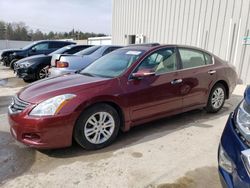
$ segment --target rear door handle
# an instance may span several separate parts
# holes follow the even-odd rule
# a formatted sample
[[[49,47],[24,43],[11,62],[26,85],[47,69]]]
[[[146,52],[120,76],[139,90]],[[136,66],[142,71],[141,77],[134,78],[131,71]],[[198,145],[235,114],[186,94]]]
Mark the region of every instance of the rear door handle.
[[[182,79],[175,79],[171,81],[172,86],[173,85],[177,84],[182,83]]]
[[[216,73],[216,70],[210,70],[209,69],[208,74],[212,74],[211,75]]]

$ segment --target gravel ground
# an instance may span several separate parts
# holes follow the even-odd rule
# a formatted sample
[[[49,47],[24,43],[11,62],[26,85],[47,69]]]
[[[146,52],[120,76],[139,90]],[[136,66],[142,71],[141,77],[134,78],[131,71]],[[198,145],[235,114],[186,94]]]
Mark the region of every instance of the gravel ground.
[[[22,80],[15,77],[12,71],[7,68],[0,65],[0,178],[0,187],[88,187],[138,187],[181,188],[221,188],[217,171],[217,150],[221,134],[228,116],[242,98],[242,96],[245,86],[238,85],[233,95],[230,100],[226,101],[224,108],[218,114],[208,114],[203,110],[196,110],[156,121],[136,127],[126,133],[121,133],[115,143],[109,147],[96,151],[86,151],[75,144],[71,147],[63,149],[39,151],[25,146],[15,141],[10,135],[6,112],[12,96],[26,84]]]

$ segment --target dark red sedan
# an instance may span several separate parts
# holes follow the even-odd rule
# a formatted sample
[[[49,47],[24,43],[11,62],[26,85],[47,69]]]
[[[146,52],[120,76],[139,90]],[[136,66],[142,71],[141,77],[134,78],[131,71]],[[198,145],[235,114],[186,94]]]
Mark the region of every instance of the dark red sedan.
[[[101,58],[77,74],[66,75],[37,82],[24,88],[14,97],[9,109],[9,120],[12,135],[19,141],[27,145],[37,148],[56,148],[70,146],[74,138],[85,149],[96,149],[104,147],[112,143],[115,139],[119,130],[128,131],[131,127],[160,118],[203,107],[209,112],[217,112],[223,107],[224,101],[228,99],[236,85],[237,76],[233,67],[209,52],[196,48],[186,46],[166,45],[151,46],[147,45],[141,46],[131,46],[117,50]]]

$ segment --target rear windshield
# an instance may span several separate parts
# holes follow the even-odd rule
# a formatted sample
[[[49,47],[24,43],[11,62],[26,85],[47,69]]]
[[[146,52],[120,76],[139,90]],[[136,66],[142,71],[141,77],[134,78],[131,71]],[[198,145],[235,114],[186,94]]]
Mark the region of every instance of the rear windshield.
[[[62,54],[67,50],[71,49],[72,47],[73,46],[75,45],[69,45],[61,48],[60,48],[57,50],[49,54],[49,55],[58,54]]]
[[[93,53],[102,46],[92,46],[94,47],[90,47],[79,52],[75,53],[75,55],[89,55]]]

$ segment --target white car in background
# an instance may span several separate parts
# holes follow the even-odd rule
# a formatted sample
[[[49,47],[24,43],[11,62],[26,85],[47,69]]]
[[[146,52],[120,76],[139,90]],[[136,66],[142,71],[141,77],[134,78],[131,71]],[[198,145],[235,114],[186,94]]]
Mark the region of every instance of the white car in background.
[[[51,62],[51,67],[49,70],[49,77],[57,76],[69,73],[73,73],[80,70],[84,68],[96,60],[105,55],[119,48],[122,48],[122,46],[109,45],[106,45],[102,46],[93,46],[79,52],[75,54],[71,55],[65,54],[59,56],[61,57],[58,57],[58,55],[53,56]]]

